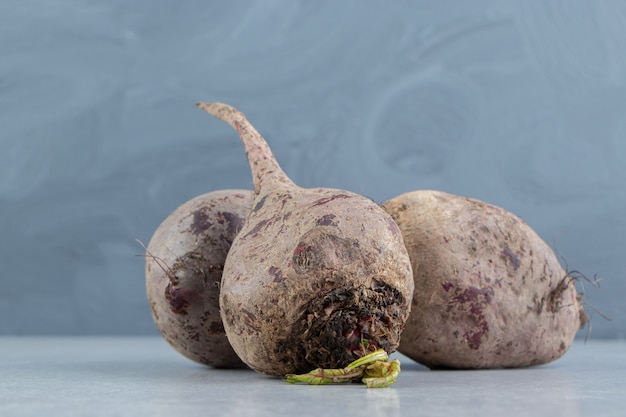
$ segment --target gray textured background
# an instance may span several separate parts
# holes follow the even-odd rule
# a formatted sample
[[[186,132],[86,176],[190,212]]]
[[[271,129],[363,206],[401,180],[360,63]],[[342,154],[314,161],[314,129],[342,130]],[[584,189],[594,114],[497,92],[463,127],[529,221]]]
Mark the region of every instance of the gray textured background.
[[[588,301],[614,320],[606,321],[594,312],[592,337],[626,338],[626,215],[626,1],[600,1],[251,1],[1,0],[0,15],[0,334],[156,334],[145,296],[142,251],[135,238],[147,242],[160,221],[185,200],[214,189],[251,187],[250,173],[241,143],[230,128],[193,107],[196,101],[222,100],[241,108],[264,135],[287,173],[300,185],[345,188],[383,201],[410,189],[433,188],[482,199],[519,214],[568,260],[569,268],[604,278],[600,289],[585,286]]]

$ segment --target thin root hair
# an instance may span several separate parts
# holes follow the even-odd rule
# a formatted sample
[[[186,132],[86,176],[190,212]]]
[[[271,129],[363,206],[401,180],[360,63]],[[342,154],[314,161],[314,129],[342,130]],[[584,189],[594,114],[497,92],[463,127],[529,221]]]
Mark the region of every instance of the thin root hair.
[[[165,274],[168,278],[172,284],[177,284],[178,280],[173,270],[168,266],[164,260],[150,253],[145,245],[139,239],[135,239],[143,248],[147,252],[144,254],[137,254],[136,256],[148,257],[155,261],[158,266]]]
[[[586,293],[585,282],[596,288],[600,288],[600,282],[603,280],[596,275],[595,273],[592,279],[584,273],[578,270],[570,270],[567,259],[559,252],[555,240],[553,244],[555,253],[562,262],[566,273],[564,279],[568,279],[576,285],[577,283],[579,287],[578,294],[579,298],[585,310],[590,309],[599,315],[599,316],[608,321],[612,321],[612,319],[601,311],[587,300]],[[587,326],[587,331],[585,337],[585,342],[587,341],[591,333],[592,327],[592,318],[585,314],[587,316],[583,326]]]
[[[601,278],[598,278],[596,274],[594,274],[593,279],[590,278],[585,274],[577,270],[569,270],[569,264],[566,257],[559,252],[555,239],[553,245],[555,253],[562,262],[563,263],[563,267],[566,272],[566,276],[577,282],[581,284],[581,289],[580,294],[583,295],[585,294],[585,290],[582,281],[586,281],[596,288],[600,287]]]

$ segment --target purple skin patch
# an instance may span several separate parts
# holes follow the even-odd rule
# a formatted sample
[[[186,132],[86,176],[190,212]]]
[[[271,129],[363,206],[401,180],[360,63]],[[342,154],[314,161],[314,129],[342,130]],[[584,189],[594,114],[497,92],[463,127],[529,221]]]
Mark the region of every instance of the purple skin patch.
[[[521,264],[521,262],[517,255],[511,251],[511,250],[507,245],[501,252],[502,255],[506,256],[513,265],[515,269],[518,269]]]
[[[193,214],[193,221],[190,227],[192,232],[197,235],[201,234],[210,228],[213,224],[209,219],[209,215],[203,210],[196,210]]]
[[[393,219],[389,218],[387,221],[388,230],[394,234],[394,235],[398,235],[402,233],[401,232],[399,228]]]
[[[321,226],[337,226],[337,222],[334,221],[335,217],[336,219],[336,214],[327,214],[316,220],[316,225]]]
[[[227,231],[231,236],[235,236],[239,231],[243,225],[244,221],[242,217],[235,213],[227,212],[218,212],[216,216],[217,222],[222,225],[226,224]]]
[[[170,283],[165,290],[165,297],[170,307],[174,313],[182,315],[186,315],[187,313],[186,309],[189,305],[188,295],[186,291],[181,288],[173,288]]]
[[[262,208],[265,203],[267,196],[264,196],[259,200],[255,206],[252,211],[255,212],[256,212]]]
[[[286,279],[285,278],[282,273],[281,270],[273,266],[271,266],[269,270],[269,274],[274,277],[273,282],[277,282],[278,283],[282,282]]]
[[[482,309],[487,305],[491,304],[494,293],[492,288],[483,288],[469,287],[464,290],[460,290],[459,288],[455,288],[453,297],[448,306],[448,312],[456,307],[461,313],[465,311],[467,316],[472,318],[473,325],[463,333],[463,338],[471,349],[476,350],[480,348],[484,335],[489,332],[489,327]],[[452,283],[447,282],[442,284],[445,291],[447,292],[454,287]],[[454,335],[456,336],[460,333],[455,330]]]
[[[327,203],[336,199],[343,198],[349,198],[350,196],[343,194],[337,194],[332,196],[319,199],[313,205],[313,206],[317,206],[327,204]]]

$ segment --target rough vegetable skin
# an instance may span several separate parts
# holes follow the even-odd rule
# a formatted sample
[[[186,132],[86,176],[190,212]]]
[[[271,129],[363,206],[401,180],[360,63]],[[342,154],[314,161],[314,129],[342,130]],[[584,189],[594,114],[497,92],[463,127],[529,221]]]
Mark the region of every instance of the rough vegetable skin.
[[[227,339],[219,310],[220,283],[226,256],[235,237],[243,225],[246,216],[250,209],[253,194],[251,190],[220,190],[201,195],[181,205],[160,224],[152,236],[146,252],[146,291],[153,318],[161,334],[174,349],[189,359],[210,366],[223,368],[244,367],[245,365],[234,352]]]
[[[238,110],[221,103],[199,104],[200,108],[229,123],[239,134],[244,144],[254,179],[255,195],[251,210],[226,259],[220,297],[220,308],[228,339],[240,358],[255,371],[268,375],[281,376],[305,372],[315,368],[341,368],[370,352],[380,348],[391,354],[396,349],[409,312],[413,286],[410,261],[399,229],[390,216],[370,199],[348,191],[326,188],[305,189],[294,184],[280,168],[264,139]]]
[[[436,191],[421,190],[403,194],[385,203],[384,207],[392,216],[401,230],[412,261],[415,287],[411,313],[404,331],[399,349],[401,353],[431,368],[476,368],[521,367],[551,362],[565,354],[578,331],[587,320],[574,280],[561,266],[553,251],[521,218],[499,207],[476,200]]]

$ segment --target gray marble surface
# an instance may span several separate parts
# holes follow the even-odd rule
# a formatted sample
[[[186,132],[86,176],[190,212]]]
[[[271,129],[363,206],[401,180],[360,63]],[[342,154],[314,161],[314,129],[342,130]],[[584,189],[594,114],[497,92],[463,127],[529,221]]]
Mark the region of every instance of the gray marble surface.
[[[216,370],[192,363],[174,351],[160,337],[0,337],[0,415],[15,417],[38,416],[56,417],[125,416],[139,417],[148,416],[337,416],[356,415],[373,417],[414,416],[463,416],[606,417],[623,417],[626,409],[626,341],[577,341],[561,359],[543,366],[520,369],[468,371],[430,371],[402,356],[393,354],[402,361],[402,372],[395,385],[382,389],[369,389],[360,384],[325,386],[294,385],[247,370]]]

